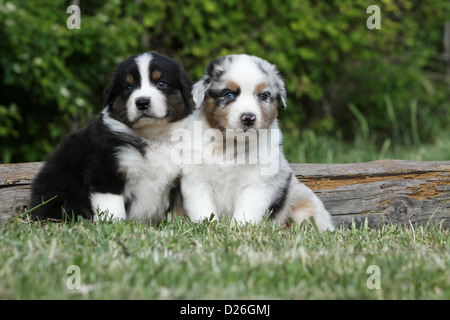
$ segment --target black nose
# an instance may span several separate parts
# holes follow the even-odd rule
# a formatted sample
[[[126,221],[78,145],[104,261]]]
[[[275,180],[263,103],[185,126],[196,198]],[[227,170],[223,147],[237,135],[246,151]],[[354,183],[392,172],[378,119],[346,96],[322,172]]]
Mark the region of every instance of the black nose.
[[[256,116],[254,114],[250,113],[245,113],[241,115],[241,121],[245,126],[249,127],[253,126],[254,123],[256,119]]]
[[[144,97],[140,97],[136,99],[135,102],[138,109],[143,111],[144,110],[148,109],[150,105],[150,98]]]

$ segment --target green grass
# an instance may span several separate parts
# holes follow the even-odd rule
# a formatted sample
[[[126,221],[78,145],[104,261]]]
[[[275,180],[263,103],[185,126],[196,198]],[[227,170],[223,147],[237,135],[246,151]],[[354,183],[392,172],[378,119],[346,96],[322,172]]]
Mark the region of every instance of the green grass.
[[[46,223],[42,225],[17,218],[0,227],[0,299],[450,299],[450,264],[449,231],[435,226],[415,227],[382,226],[378,229],[358,228],[340,229],[319,234],[312,228],[305,225],[284,230],[268,222],[256,226],[204,221],[197,224],[178,218],[159,226],[149,226],[128,221],[115,223],[103,222],[96,224],[85,221],[74,223]],[[80,289],[68,289],[67,282],[72,273],[66,272],[71,264],[80,267]],[[367,282],[372,273],[366,271],[371,264],[380,267],[380,289],[368,289]]]
[[[443,161],[450,160],[450,126],[442,126],[435,122],[429,114],[419,113],[418,100],[414,99],[410,101],[408,121],[400,124],[399,119],[406,116],[408,112],[399,112],[400,106],[394,106],[390,94],[384,94],[384,101],[386,109],[384,113],[379,113],[379,120],[388,125],[385,132],[370,127],[369,120],[352,102],[348,106],[348,113],[352,115],[353,119],[349,121],[347,129],[352,128],[353,138],[344,139],[342,130],[330,131],[324,134],[324,129],[334,122],[330,119],[322,118],[323,124],[321,130],[316,131],[312,129],[301,128],[290,123],[285,124],[281,121],[284,136],[283,143],[288,161],[292,163],[347,163],[364,162],[385,159],[395,159],[419,161]],[[450,123],[450,109],[448,104],[442,104],[439,109],[447,111],[441,113],[442,120],[446,118],[442,123]]]
[[[450,160],[450,130],[443,131],[441,135],[436,136],[432,142],[416,144],[412,143],[406,144],[397,144],[391,139],[386,139],[380,144],[374,141],[376,137],[367,137],[363,131],[355,138],[353,142],[346,141],[340,136],[333,137],[325,135],[317,135],[311,130],[304,130],[299,138],[294,137],[287,133],[284,134],[284,148],[288,161],[292,163],[348,163],[365,162],[384,159],[393,159],[417,161],[446,161]]]

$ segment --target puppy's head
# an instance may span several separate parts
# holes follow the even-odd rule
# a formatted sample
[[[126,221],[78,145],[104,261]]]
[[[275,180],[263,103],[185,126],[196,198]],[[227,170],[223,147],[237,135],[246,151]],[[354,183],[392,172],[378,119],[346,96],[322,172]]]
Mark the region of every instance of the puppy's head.
[[[278,105],[286,109],[286,92],[284,84],[275,66],[258,57],[243,54],[241,55],[229,55],[213,60],[206,69],[206,73],[201,80],[193,86],[193,96],[196,106],[204,108],[205,117],[210,127],[223,131],[227,129],[241,129],[246,130],[252,128],[256,130],[269,128],[277,117],[277,111]]]
[[[174,122],[183,119],[192,112],[192,107],[190,102],[192,83],[188,76],[182,71],[179,64],[170,58],[154,52],[147,52],[129,58],[118,65],[115,71],[111,82],[105,91],[104,105],[107,109],[111,117],[134,129],[139,129],[155,123]]]

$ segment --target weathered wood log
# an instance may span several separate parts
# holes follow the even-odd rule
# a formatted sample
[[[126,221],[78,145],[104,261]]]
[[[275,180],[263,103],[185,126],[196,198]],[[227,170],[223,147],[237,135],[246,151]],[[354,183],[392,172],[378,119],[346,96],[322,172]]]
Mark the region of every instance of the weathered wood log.
[[[399,223],[424,225],[429,222],[435,224],[441,222],[445,228],[450,228],[450,161],[422,162],[395,160],[380,160],[374,162],[350,164],[295,164],[291,165],[299,180],[303,182],[316,192],[332,215],[337,225],[341,224],[350,225],[354,220],[358,226],[367,218],[370,227],[375,227],[381,224],[390,223]]]
[[[23,213],[28,207],[28,203],[30,196],[32,180],[39,171],[43,164],[43,163],[38,162],[33,163],[26,163],[14,164],[0,165],[0,226],[9,220],[13,215]]]
[[[332,215],[336,225],[350,225],[353,221],[359,226],[367,219],[370,227],[375,227],[381,224],[392,223],[414,224],[423,225],[429,222],[433,224],[441,223],[446,228],[450,228],[450,161],[430,162],[421,162],[394,160],[382,160],[366,163],[340,164],[290,164],[293,170],[299,180],[307,185],[316,192]],[[4,223],[15,214],[22,213],[27,209],[32,180],[42,166],[42,163],[25,163],[19,164],[0,165],[0,224]]]

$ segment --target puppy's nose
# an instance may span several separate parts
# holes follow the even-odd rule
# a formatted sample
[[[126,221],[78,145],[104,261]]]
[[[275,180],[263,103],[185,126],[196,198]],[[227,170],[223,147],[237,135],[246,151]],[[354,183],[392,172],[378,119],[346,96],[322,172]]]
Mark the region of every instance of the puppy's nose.
[[[144,97],[138,97],[140,98],[136,98],[135,103],[138,109],[142,111],[148,109],[150,106],[150,98]]]
[[[245,126],[249,127],[253,126],[254,123],[256,119],[256,116],[252,113],[245,113],[241,115],[241,121]]]

